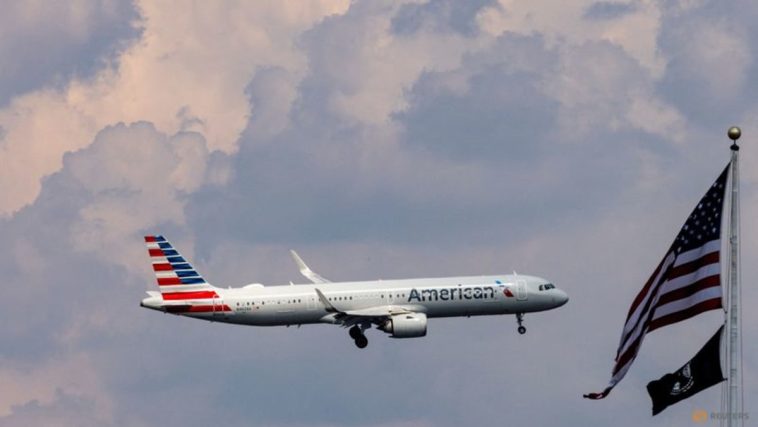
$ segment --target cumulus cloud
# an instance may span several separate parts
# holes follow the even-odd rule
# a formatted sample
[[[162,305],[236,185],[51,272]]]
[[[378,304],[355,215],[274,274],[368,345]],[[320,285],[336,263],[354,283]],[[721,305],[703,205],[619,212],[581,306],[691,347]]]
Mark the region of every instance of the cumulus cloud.
[[[148,120],[164,132],[173,133],[181,130],[202,132],[211,149],[229,153],[236,151],[236,141],[245,126],[250,109],[244,90],[257,66],[280,66],[297,71],[302,63],[301,53],[294,48],[293,37],[323,17],[341,10],[345,2],[318,2],[306,8],[274,2],[254,5],[242,3],[222,6],[210,4],[189,8],[146,2],[136,5],[140,13],[141,37],[132,42],[120,55],[87,78],[74,78],[57,88],[31,91],[16,97],[0,113],[0,126],[4,130],[0,155],[7,166],[0,174],[0,186],[12,189],[0,205],[0,212],[10,214],[34,200],[39,193],[40,179],[59,169],[63,154],[88,146],[98,131],[115,123]],[[77,20],[69,24],[75,28]]]
[[[68,3],[20,2],[5,4],[0,19],[0,89],[0,105],[5,106],[12,97],[43,87],[62,87],[73,77],[88,79],[110,61],[114,60],[130,40],[138,36],[139,28],[133,22],[138,18],[131,1],[123,0],[83,0]]]
[[[1,374],[5,390],[0,401],[7,425],[55,416],[65,409],[69,417],[79,413],[78,404],[89,406],[86,425],[113,422],[112,404],[101,375],[112,365],[95,355],[112,339],[137,333],[145,323],[124,320],[137,305],[118,303],[139,297],[149,281],[129,279],[130,271],[148,272],[141,236],[159,226],[166,231],[185,228],[184,205],[189,194],[207,183],[206,176],[216,174],[203,137],[197,133],[183,132],[170,136],[157,131],[150,123],[139,123],[128,126],[122,124],[103,129],[90,147],[65,155],[62,170],[47,179],[37,202],[5,222],[0,230],[6,243],[2,263],[10,298],[26,302],[4,311],[3,319],[21,319],[33,303],[45,308],[36,316],[2,331],[2,338],[6,345],[0,354],[8,360]],[[187,254],[192,255],[192,243],[184,239],[178,239]],[[80,419],[63,416],[64,424]],[[31,335],[37,338],[32,344],[26,342]],[[85,357],[81,347],[86,347],[90,353]],[[17,360],[28,361],[20,365]]]
[[[0,378],[5,387],[13,384],[13,390],[2,394],[0,400],[0,425],[6,426],[25,425],[85,425],[108,424],[112,419],[113,402],[109,398],[97,373],[91,369],[91,359],[83,353],[67,355],[62,358],[54,358],[43,363],[22,363],[12,360],[4,360]]]
[[[558,5],[549,1],[523,2],[504,0],[497,5],[483,9],[477,16],[481,29],[496,36],[506,31],[529,35],[536,32],[542,35],[549,43],[567,41],[574,45],[586,42],[608,41],[620,46],[631,56],[657,75],[662,72],[664,64],[657,51],[657,38],[661,13],[657,2],[638,2],[638,7],[634,7],[613,19],[591,19],[587,12],[599,7],[596,2],[589,0],[563,2]]]
[[[635,3],[609,2],[602,1],[593,3],[586,8],[583,16],[590,19],[598,19],[602,20],[611,19],[617,19],[635,11],[638,7]]]
[[[173,223],[180,226],[185,224],[184,207],[186,196],[205,182],[208,153],[205,140],[200,134],[184,132],[168,137],[156,131],[152,124],[141,123],[129,126],[119,125],[102,131],[91,146],[79,152],[64,157],[64,168],[61,179],[69,178],[90,196],[90,201],[79,208],[77,220],[72,224],[71,237],[75,249],[106,256],[107,260],[121,260],[129,266],[136,267],[127,261],[133,258],[126,255],[136,253],[136,248],[131,248],[122,253],[122,242],[132,240],[143,230],[152,228],[159,224]]]
[[[756,88],[749,80],[756,71],[755,59],[758,51],[752,42],[758,33],[745,21],[758,14],[755,5],[742,3],[722,11],[717,3],[707,2],[700,7],[688,7],[683,4],[675,4],[666,9],[662,19],[667,24],[661,29],[660,46],[667,59],[666,74],[660,83],[662,92],[684,113],[698,122],[716,125],[733,119],[740,109],[755,96]]]

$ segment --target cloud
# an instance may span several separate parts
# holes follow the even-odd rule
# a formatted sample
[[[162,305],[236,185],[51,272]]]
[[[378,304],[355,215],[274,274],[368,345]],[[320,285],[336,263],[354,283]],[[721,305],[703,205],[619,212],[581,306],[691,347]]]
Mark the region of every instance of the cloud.
[[[756,92],[755,85],[751,84],[750,77],[756,73],[755,59],[758,52],[750,40],[755,40],[758,35],[749,25],[744,25],[744,18],[758,15],[755,5],[746,3],[721,11],[718,3],[706,2],[700,7],[689,8],[672,6],[666,9],[662,19],[667,25],[663,26],[660,37],[660,47],[667,60],[666,74],[660,83],[662,93],[682,112],[696,121],[713,126],[723,126],[739,114],[741,106],[750,103]]]
[[[202,132],[211,149],[229,153],[236,151],[236,141],[245,126],[250,109],[244,90],[258,66],[279,66],[298,71],[303,62],[300,53],[294,48],[293,37],[325,16],[340,11],[343,3],[317,3],[309,8],[299,8],[292,5],[278,6],[278,2],[250,5],[243,2],[220,7],[211,4],[190,8],[177,8],[169,4],[140,3],[137,7],[140,12],[141,36],[127,47],[111,62],[107,62],[88,78],[72,78],[58,88],[47,88],[18,95],[0,113],[0,126],[4,131],[0,155],[7,166],[0,174],[0,186],[11,189],[0,205],[0,213],[10,214],[36,199],[40,188],[40,179],[58,170],[64,153],[77,150],[90,144],[98,131],[109,125],[147,120],[163,132],[174,133],[180,130]]]
[[[3,332],[3,339],[8,345],[2,353],[37,360],[57,346],[71,346],[93,335],[128,331],[132,324],[122,324],[108,314],[108,306],[101,304],[102,299],[114,298],[112,291],[129,292],[124,278],[125,271],[146,271],[143,247],[125,242],[140,242],[142,234],[159,226],[168,231],[185,227],[184,207],[188,193],[203,185],[215,185],[205,177],[215,175],[203,138],[199,134],[183,132],[170,136],[160,133],[149,123],[139,123],[128,126],[121,124],[101,131],[92,146],[65,156],[63,170],[48,178],[37,202],[3,223],[0,233],[6,243],[2,260],[9,296],[20,301],[39,301],[50,309]],[[21,318],[30,306],[23,304],[11,307],[3,314],[9,318]],[[32,334],[40,339],[29,345],[20,345]],[[131,289],[141,292],[144,286],[136,286]],[[66,285],[51,287],[62,280]]]
[[[683,139],[683,123],[678,113],[655,96],[649,74],[619,46],[606,42],[549,47],[543,38],[506,34],[470,48],[457,66],[435,68],[433,57],[429,67],[420,67],[411,86],[398,79],[394,84],[403,93],[404,105],[386,108],[391,113],[383,125],[375,120],[363,121],[323,100],[338,96],[346,83],[374,73],[361,67],[342,66],[338,81],[331,66],[339,61],[354,62],[363,60],[337,45],[320,44],[310,54],[316,61],[298,89],[299,96],[291,108],[277,115],[288,123],[272,134],[267,110],[254,111],[235,160],[236,175],[225,191],[204,195],[189,207],[197,223],[220,222],[224,232],[207,232],[203,237],[214,243],[222,234],[267,243],[314,239],[363,241],[369,239],[450,242],[472,234],[492,240],[520,239],[543,219],[531,213],[544,204],[544,194],[551,194],[559,211],[571,218],[590,215],[577,208],[576,201],[599,207],[611,205],[622,187],[632,185],[640,178],[633,167],[619,174],[615,162],[599,163],[601,169],[575,168],[575,164],[598,163],[586,158],[583,150],[593,151],[598,159],[616,156],[638,165],[654,147],[637,143],[651,137],[675,142]],[[344,25],[345,17],[329,19],[309,33],[317,38]],[[271,69],[266,80],[291,90],[286,72]],[[355,100],[373,98],[371,84],[348,89]],[[524,221],[517,232],[503,227],[501,234],[490,230],[504,219]],[[573,181],[555,180],[561,171],[575,176]],[[476,217],[480,230],[472,230],[471,219]],[[251,87],[262,93],[257,77]],[[402,37],[387,44],[402,46]],[[337,56],[327,68],[322,61]],[[387,233],[388,226],[404,232]],[[593,185],[603,175],[603,186]],[[512,179],[502,179],[505,170]],[[256,202],[239,204],[240,199]]]
[[[391,22],[393,33],[400,35],[410,35],[418,32],[422,26],[427,26],[432,30],[443,31],[455,31],[465,35],[475,36],[479,30],[475,19],[478,12],[485,6],[492,5],[494,1],[488,0],[481,0],[463,3],[445,0],[435,0],[422,3],[411,3],[403,5],[394,16]]]
[[[4,360],[0,376],[5,387],[12,385],[12,393],[3,393],[0,403],[0,426],[42,425],[107,425],[112,423],[112,412],[114,403],[109,398],[97,373],[90,369],[91,359],[83,354],[73,354],[41,363],[19,363],[12,360]]]
[[[526,3],[503,0],[498,5],[483,9],[477,16],[480,27],[489,34],[499,35],[505,32],[513,32],[525,35],[541,34],[550,44],[566,41],[573,45],[589,42],[607,41],[621,47],[631,56],[656,75],[661,75],[665,65],[657,50],[657,37],[659,30],[661,10],[658,3],[638,3],[638,6],[615,19],[587,19],[587,9],[598,3],[591,1],[579,1],[563,2],[558,5],[549,1],[538,1]]]
[[[403,8],[382,3],[358,2],[351,6],[346,14],[332,17],[303,34],[299,41],[308,58],[308,72],[301,85],[300,112],[304,114],[324,103],[331,114],[345,125],[366,125],[383,126],[393,113],[406,107],[404,93],[416,80],[422,72],[444,70],[456,67],[465,51],[475,45],[476,41],[452,31],[440,33],[432,29],[415,32],[411,35],[399,36],[393,33],[392,23]]]
[[[115,59],[128,42],[139,36],[139,28],[134,23],[138,16],[130,1],[110,0],[83,0],[68,4],[48,4],[41,2],[10,3],[5,5],[0,21],[0,105],[5,106],[13,97],[42,87],[59,88],[72,78],[88,79],[109,62]]]
[[[637,7],[634,3],[609,2],[601,1],[593,3],[588,7],[586,9],[584,13],[584,17],[590,19],[598,20],[617,19],[635,11]]]

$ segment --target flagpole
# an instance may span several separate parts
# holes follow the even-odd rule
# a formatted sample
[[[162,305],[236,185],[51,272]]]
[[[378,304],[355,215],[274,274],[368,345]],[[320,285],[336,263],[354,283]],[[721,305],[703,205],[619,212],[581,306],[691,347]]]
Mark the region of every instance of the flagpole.
[[[730,261],[727,320],[728,330],[728,343],[727,350],[728,354],[727,389],[726,420],[728,427],[744,425],[742,417],[743,400],[742,393],[741,316],[740,291],[740,267],[739,228],[740,224],[739,211],[739,148],[737,141],[741,135],[741,129],[735,126],[728,129],[728,137],[732,140],[731,151],[731,182],[730,205],[730,253],[729,257]]]

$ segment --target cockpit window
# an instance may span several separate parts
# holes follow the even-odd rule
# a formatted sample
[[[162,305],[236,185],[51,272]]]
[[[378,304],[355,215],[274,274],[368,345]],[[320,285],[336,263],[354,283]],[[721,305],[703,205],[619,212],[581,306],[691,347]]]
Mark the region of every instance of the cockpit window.
[[[552,284],[545,284],[544,287],[545,290],[553,289],[556,287]]]

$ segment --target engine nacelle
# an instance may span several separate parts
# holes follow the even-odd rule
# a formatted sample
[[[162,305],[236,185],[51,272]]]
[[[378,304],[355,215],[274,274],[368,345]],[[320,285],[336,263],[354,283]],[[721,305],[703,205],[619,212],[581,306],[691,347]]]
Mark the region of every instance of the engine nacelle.
[[[426,335],[427,329],[427,318],[425,313],[408,313],[394,315],[378,328],[390,334],[393,338],[403,338],[422,337]]]

